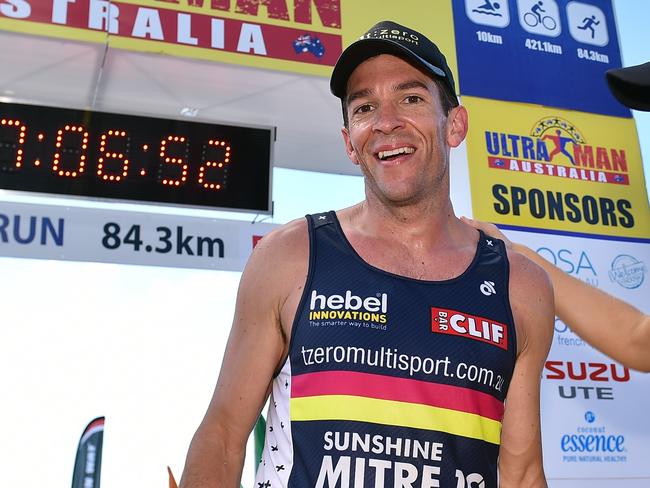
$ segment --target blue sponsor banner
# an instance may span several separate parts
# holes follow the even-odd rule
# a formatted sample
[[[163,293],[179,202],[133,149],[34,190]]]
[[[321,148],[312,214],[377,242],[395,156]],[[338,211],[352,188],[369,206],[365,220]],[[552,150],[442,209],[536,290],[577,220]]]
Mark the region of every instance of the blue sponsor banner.
[[[454,19],[461,95],[536,104],[614,116],[631,117],[630,111],[614,99],[607,87],[605,73],[608,69],[621,67],[620,51],[611,0],[568,1],[564,0],[453,0]]]

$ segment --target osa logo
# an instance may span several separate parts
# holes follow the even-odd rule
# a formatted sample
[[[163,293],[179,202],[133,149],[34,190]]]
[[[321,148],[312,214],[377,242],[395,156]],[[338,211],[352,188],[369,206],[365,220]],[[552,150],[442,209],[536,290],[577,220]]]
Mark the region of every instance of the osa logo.
[[[561,248],[560,249],[545,247],[539,247],[536,252],[565,272],[578,278],[593,286],[598,286],[598,275],[594,266],[587,252],[583,250],[577,251]]]

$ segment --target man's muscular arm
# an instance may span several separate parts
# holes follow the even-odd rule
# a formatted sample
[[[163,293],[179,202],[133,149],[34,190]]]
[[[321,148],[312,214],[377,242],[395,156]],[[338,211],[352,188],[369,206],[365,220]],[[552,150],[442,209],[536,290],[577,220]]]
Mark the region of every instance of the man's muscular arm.
[[[308,240],[305,220],[291,223],[263,238],[256,247],[243,273],[238,292],[234,319],[217,384],[204,418],[192,439],[180,484],[180,488],[214,488],[239,487],[247,439],[269,394],[273,375],[285,355],[288,339],[287,319],[295,310],[295,298],[303,287],[307,269]]]
[[[526,258],[515,252],[509,252],[510,266],[510,298],[517,331],[518,355],[506,400],[502,430],[499,460],[500,488],[540,488],[547,487],[542,462],[540,411],[540,380],[543,366],[549,350],[553,332],[554,315],[553,292],[549,279],[543,270]]]

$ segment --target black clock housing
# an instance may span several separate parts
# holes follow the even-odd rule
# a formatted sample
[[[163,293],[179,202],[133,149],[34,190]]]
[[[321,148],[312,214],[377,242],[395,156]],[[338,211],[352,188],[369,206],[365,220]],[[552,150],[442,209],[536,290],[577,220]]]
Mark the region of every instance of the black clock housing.
[[[271,159],[274,129],[219,124],[12,103],[0,103],[0,188],[23,191],[129,201],[271,213]]]

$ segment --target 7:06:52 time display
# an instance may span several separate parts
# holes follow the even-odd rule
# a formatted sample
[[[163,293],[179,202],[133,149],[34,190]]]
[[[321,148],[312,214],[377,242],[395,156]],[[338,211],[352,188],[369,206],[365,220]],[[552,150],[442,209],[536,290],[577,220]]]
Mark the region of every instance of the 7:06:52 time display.
[[[9,103],[0,103],[0,188],[53,194],[72,195],[146,202],[265,212],[270,212],[270,193],[271,147],[274,135],[274,129],[214,124],[120,114]]]

